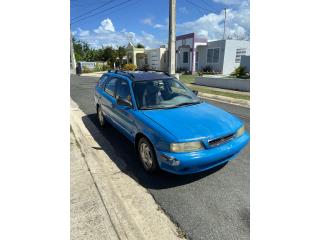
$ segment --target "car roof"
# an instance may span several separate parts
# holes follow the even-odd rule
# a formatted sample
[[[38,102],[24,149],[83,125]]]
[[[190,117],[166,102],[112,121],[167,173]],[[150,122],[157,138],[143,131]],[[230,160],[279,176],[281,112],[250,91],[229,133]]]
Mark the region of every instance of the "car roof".
[[[109,73],[119,74],[119,75],[127,77],[131,80],[133,81],[137,81],[156,80],[165,79],[169,79],[173,78],[169,74],[165,72],[155,71],[128,71],[116,70],[113,72],[114,71],[109,71]]]

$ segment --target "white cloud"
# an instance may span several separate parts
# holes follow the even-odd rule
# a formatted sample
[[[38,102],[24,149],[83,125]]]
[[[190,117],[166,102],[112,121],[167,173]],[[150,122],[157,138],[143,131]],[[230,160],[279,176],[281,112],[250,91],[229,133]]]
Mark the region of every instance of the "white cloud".
[[[177,34],[183,34],[187,33],[194,32],[199,35],[206,36],[209,40],[213,40],[222,39],[223,34],[224,10],[219,13],[210,13],[201,17],[196,20],[177,24]],[[226,36],[243,36],[248,40],[250,33],[250,20],[249,5],[248,1],[242,1],[241,5],[235,10],[233,9],[227,9],[226,32]]]
[[[190,13],[189,12],[187,8],[185,7],[181,7],[178,9],[181,13],[186,14]]]
[[[153,24],[153,28],[160,29],[164,29],[167,27],[165,25],[159,24],[155,24],[154,26]]]
[[[89,36],[90,35],[90,31],[88,30],[83,30],[80,28],[78,28],[79,36],[83,36],[81,37],[85,36]]]
[[[142,35],[136,37],[136,41],[141,43],[147,48],[154,48],[159,47],[159,46],[164,44],[165,43],[156,39],[155,40],[155,36],[149,33],[142,31]]]
[[[99,27],[98,28],[93,31],[97,33],[116,32],[115,31],[115,29],[111,20],[112,19],[106,18],[108,19],[105,19],[101,22]]]
[[[165,29],[166,27],[166,26],[162,24],[156,23],[153,22],[154,17],[148,17],[150,18],[145,18],[141,20],[141,24],[142,23],[146,25],[150,26],[156,29]]]
[[[133,42],[135,44],[139,42],[143,44],[147,48],[153,48],[158,47],[164,43],[164,42],[156,39],[154,35],[143,31],[139,34],[122,29],[121,31],[116,31],[110,19],[106,19],[101,22],[99,27],[91,32],[88,30],[77,29],[75,37],[78,39],[88,42],[91,47],[95,48],[99,48],[103,46],[111,46],[115,47],[120,46],[127,45],[129,41]]]
[[[146,19],[142,19],[141,22],[146,25],[152,26],[153,24],[152,18],[144,18]]]
[[[208,31],[206,30],[202,30],[204,29],[200,30],[197,34],[198,36],[202,36],[203,37],[208,38]]]

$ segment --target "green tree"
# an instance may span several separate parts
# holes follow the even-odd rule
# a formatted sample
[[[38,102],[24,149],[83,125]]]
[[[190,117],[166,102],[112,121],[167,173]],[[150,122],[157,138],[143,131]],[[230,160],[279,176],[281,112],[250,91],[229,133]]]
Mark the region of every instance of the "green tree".
[[[103,50],[103,61],[108,61],[111,67],[112,65],[113,67],[113,63],[116,61],[117,55],[117,53],[112,47],[108,46],[110,47],[105,47]]]
[[[124,56],[126,55],[126,48],[123,46],[119,46],[117,50],[117,54],[119,58],[121,66],[122,64],[123,60],[122,62]]]
[[[136,46],[136,48],[145,48],[143,44],[139,43],[137,43]]]

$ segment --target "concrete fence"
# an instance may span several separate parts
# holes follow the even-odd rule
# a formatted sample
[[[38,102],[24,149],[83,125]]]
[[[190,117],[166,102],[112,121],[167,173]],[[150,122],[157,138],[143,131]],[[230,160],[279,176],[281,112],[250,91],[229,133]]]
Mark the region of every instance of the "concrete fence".
[[[210,75],[206,76],[199,76],[195,78],[195,84],[200,85],[226,89],[243,91],[249,92],[250,90],[250,80],[248,79],[231,78],[214,76],[215,75]]]

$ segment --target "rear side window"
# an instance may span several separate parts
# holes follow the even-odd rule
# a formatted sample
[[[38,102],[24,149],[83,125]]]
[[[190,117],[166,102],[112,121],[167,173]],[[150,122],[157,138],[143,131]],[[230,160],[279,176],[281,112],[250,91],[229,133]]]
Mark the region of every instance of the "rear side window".
[[[108,81],[107,82],[105,86],[105,92],[112,96],[114,96],[114,94],[116,83],[118,79],[117,78],[113,78]]]
[[[118,84],[117,85],[116,98],[119,98],[124,99],[130,102],[131,102],[131,98],[130,89],[128,82],[124,80],[120,80]]]

